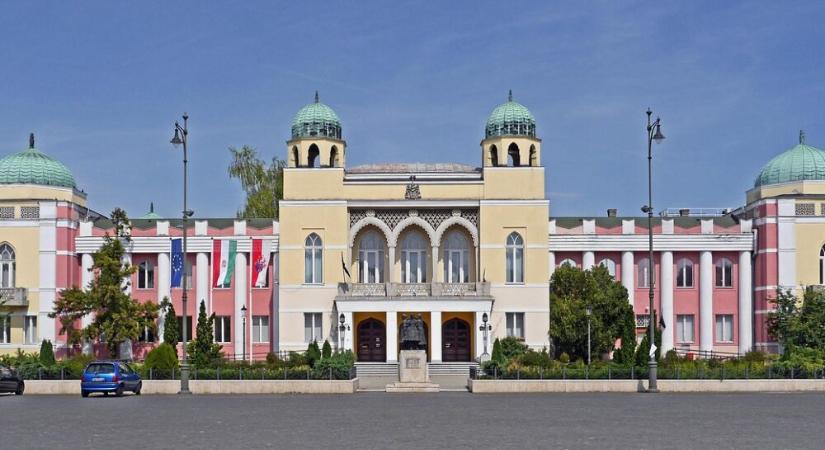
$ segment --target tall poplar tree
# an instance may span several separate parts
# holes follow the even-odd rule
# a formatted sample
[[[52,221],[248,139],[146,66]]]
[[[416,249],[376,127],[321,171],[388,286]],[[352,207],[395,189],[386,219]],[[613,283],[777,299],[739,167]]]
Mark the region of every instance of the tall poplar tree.
[[[115,236],[110,235],[107,231],[102,247],[93,255],[92,270],[96,275],[88,287],[74,287],[62,290],[49,317],[58,318],[61,324],[60,334],[67,334],[69,344],[78,344],[86,339],[104,341],[111,356],[118,355],[119,346],[128,340],[136,341],[146,327],[156,331],[156,320],[158,316],[158,305],[151,302],[142,302],[131,297],[126,291],[131,276],[135,271],[134,267],[123,262],[125,251],[124,243],[130,242],[130,227],[127,215],[122,209],[116,208],[111,215]],[[92,321],[85,328],[75,329],[75,324],[89,314],[93,315]]]

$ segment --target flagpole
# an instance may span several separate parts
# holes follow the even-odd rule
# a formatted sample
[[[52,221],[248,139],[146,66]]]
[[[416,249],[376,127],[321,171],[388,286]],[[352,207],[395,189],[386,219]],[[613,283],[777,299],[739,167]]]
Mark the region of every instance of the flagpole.
[[[250,281],[248,284],[249,293],[248,298],[248,307],[250,323],[250,329],[255,326],[252,321],[253,315],[253,311],[252,307],[253,303],[253,284],[256,280],[255,273],[256,262],[253,261],[254,255],[254,238],[250,238],[251,247],[250,249],[249,266],[250,270],[248,270],[250,277]],[[250,332],[249,345],[249,360],[252,364],[254,349]]]

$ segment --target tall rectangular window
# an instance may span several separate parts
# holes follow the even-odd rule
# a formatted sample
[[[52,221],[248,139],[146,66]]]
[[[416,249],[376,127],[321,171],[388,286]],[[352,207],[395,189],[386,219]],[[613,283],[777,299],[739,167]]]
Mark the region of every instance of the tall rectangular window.
[[[155,342],[156,340],[155,334],[151,327],[145,326],[143,331],[140,334],[138,340],[139,342],[150,343]]]
[[[322,313],[304,313],[305,325],[304,323],[305,333],[305,342],[309,343],[313,341],[322,342]]]
[[[143,261],[138,264],[138,289],[154,289],[154,267],[151,261],[147,261]]]
[[[716,340],[720,342],[733,342],[733,315],[729,314],[721,314],[716,316]]]
[[[0,343],[5,344],[10,343],[10,318],[6,316],[0,316]]]
[[[231,316],[216,316],[215,321],[213,325],[214,328],[215,342],[220,343],[226,343],[231,342]]]
[[[509,337],[515,337],[523,340],[525,335],[524,330],[524,312],[506,312],[506,335]]]
[[[24,327],[25,344],[37,344],[38,333],[37,332],[37,316],[25,316]]]
[[[676,339],[678,343],[694,343],[694,315],[677,315],[676,320]]]
[[[192,332],[192,315],[187,315],[187,319],[186,334],[187,342],[192,340],[193,337]],[[183,341],[183,316],[177,316],[178,328],[180,334],[179,337],[180,340]]]
[[[269,316],[252,316],[252,342],[257,343],[262,343],[269,342]]]

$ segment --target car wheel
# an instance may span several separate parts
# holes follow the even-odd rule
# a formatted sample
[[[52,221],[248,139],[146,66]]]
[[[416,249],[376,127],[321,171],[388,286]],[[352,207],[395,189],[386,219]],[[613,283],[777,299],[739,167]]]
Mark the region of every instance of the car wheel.
[[[142,383],[143,382],[138,382],[135,389],[133,391],[135,395],[141,395]]]
[[[102,393],[104,394],[102,395],[106,396],[109,396],[109,392],[107,391]]]
[[[121,397],[123,394],[124,390],[122,385],[120,385],[116,388],[115,393],[115,394],[117,397]]]
[[[23,381],[19,382],[15,391],[15,395],[22,395],[24,392],[25,386]]]
[[[83,390],[81,391],[81,395],[83,398],[87,398],[89,396],[89,392],[85,390]]]

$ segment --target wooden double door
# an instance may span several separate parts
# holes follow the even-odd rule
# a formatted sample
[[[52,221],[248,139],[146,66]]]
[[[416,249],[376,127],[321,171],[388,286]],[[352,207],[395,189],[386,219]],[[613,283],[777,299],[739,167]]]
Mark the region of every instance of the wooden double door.
[[[358,343],[357,358],[359,362],[386,362],[386,328],[383,322],[373,318],[369,318],[359,323],[357,329]]]
[[[471,361],[471,343],[472,331],[468,322],[458,318],[454,318],[444,322],[442,329],[442,360],[445,362],[462,362]]]

